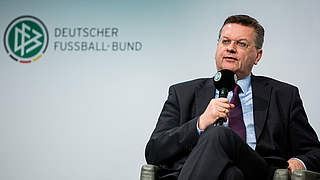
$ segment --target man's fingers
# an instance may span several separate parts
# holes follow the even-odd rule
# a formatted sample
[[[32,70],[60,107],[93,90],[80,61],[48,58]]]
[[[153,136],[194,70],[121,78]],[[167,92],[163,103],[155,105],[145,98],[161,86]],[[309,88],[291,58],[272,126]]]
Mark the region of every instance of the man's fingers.
[[[233,104],[229,104],[231,109],[235,107],[235,105]]]
[[[227,103],[230,101],[226,98],[217,98],[216,100],[220,102]]]
[[[215,101],[215,105],[221,107],[225,108],[230,109],[231,105],[230,106],[229,101],[224,102],[226,101]]]
[[[217,110],[217,111],[228,114],[230,111],[228,108],[222,107],[220,106],[216,108]]]
[[[227,114],[223,112],[219,112],[219,117],[226,119],[227,118]]]

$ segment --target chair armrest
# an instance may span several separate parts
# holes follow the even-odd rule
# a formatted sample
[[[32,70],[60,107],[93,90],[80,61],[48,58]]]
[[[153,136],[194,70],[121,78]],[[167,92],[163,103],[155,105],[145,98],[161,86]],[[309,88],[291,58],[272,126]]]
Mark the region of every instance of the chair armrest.
[[[158,175],[157,171],[160,169],[159,167],[154,165],[146,164],[141,167],[140,180],[156,180],[158,179]],[[306,170],[295,170],[291,176],[291,180],[319,180],[320,178],[320,173],[315,172]],[[289,180],[289,173],[288,169],[277,169],[274,174],[273,180]]]
[[[156,180],[158,179],[157,174],[157,170],[158,172],[159,168],[158,166],[152,165],[146,164],[148,165],[144,165],[141,167],[140,180]]]
[[[288,180],[289,178],[289,173],[288,169],[277,169],[274,174],[273,180]]]
[[[315,172],[306,170],[297,170],[295,171],[294,171],[291,177],[291,180],[319,180],[320,178],[320,173]]]

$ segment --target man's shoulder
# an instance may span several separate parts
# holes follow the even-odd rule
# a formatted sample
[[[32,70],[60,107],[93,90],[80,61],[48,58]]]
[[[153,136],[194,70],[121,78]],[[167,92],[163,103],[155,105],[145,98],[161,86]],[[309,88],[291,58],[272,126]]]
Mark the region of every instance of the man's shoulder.
[[[293,85],[286,82],[281,81],[270,77],[262,76],[253,76],[252,82],[253,81],[254,81],[258,83],[263,83],[269,86],[271,86],[275,88],[286,88],[284,89],[291,88],[289,89],[293,88],[296,89],[297,87]]]
[[[178,83],[171,86],[172,87],[176,88],[177,89],[193,88],[200,87],[200,88],[206,86],[213,87],[213,79],[211,78],[199,78],[191,80]]]

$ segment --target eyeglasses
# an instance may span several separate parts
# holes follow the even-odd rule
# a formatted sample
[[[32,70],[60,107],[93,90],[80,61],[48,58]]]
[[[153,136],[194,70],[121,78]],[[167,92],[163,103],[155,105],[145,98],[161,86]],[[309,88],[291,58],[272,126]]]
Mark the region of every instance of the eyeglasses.
[[[229,46],[232,42],[233,41],[237,47],[239,47],[241,49],[247,49],[250,45],[250,43],[244,40],[231,40],[227,38],[219,38],[218,41],[221,45],[225,47]]]

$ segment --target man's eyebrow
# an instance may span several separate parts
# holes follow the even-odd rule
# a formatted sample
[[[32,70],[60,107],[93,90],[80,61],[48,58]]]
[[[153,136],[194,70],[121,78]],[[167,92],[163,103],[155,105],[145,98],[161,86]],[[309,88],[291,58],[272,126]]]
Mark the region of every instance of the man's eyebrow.
[[[238,40],[236,41],[249,41],[247,39],[243,38]]]
[[[242,39],[235,40],[238,41],[247,41],[248,43],[248,40],[246,38],[242,38]],[[230,39],[230,38],[226,36],[222,36],[221,38],[223,38]]]

